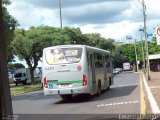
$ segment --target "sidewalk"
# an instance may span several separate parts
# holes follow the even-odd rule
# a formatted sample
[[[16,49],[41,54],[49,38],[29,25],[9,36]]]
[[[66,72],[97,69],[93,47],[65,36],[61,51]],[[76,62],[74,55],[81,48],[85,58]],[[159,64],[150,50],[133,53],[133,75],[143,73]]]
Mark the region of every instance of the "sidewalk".
[[[160,72],[152,72],[151,70],[150,75],[151,80],[147,80],[147,78],[148,78],[146,73],[144,74],[147,82],[152,94],[153,94],[153,96],[157,103],[159,108],[160,108]],[[145,96],[146,106],[146,110],[147,114],[152,114],[152,112],[149,101],[148,100],[147,96]]]

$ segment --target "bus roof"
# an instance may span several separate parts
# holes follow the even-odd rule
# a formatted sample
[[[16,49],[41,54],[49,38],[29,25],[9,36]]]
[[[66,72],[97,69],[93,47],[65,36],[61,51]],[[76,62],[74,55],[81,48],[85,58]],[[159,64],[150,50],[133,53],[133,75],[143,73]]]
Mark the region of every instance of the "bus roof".
[[[60,48],[71,47],[84,47],[88,48],[92,50],[96,50],[104,52],[110,54],[110,52],[109,51],[98,48],[85,45],[78,45],[74,44],[72,45],[61,45],[53,46],[45,48],[44,47],[44,51],[46,49],[56,48]]]

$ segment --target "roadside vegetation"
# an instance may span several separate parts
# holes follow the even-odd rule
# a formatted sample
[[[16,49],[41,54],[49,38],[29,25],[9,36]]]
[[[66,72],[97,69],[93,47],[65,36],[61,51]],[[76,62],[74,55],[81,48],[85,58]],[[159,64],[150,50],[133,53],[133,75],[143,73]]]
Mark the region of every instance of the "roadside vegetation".
[[[29,92],[40,90],[42,89],[42,84],[40,83],[36,83],[38,84],[29,85],[17,86],[11,87],[11,95],[13,96],[18,95]]]

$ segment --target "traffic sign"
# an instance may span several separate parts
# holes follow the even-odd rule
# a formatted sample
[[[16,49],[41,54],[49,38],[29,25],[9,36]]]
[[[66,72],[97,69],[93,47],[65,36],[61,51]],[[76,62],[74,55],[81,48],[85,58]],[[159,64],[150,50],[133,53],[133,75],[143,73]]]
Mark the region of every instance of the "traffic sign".
[[[156,27],[156,35],[157,45],[160,45],[160,26]]]

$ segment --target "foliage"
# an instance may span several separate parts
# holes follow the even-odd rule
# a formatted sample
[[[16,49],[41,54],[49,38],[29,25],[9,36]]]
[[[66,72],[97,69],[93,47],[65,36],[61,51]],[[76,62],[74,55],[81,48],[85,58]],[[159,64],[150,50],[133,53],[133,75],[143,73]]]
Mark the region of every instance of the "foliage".
[[[11,95],[15,96],[18,95],[29,92],[38,91],[36,90],[41,90],[42,88],[42,84],[40,83],[32,85],[16,86],[18,87],[11,87],[10,91],[11,89]]]
[[[113,44],[114,42],[114,40],[109,38],[110,39],[108,39],[101,37],[101,35],[96,33],[92,33],[90,34],[85,34],[84,36],[86,40],[87,41],[85,41],[87,45],[100,48],[106,50],[110,50],[111,52],[114,48],[115,50],[115,45]]]
[[[34,77],[33,72],[37,66],[38,64],[38,62],[42,56],[43,47],[44,48],[52,45],[56,45],[58,42],[56,37],[59,30],[51,27],[45,26],[42,26],[38,27],[31,27],[27,30],[21,29],[17,29],[15,32],[15,37],[13,42],[12,43],[13,50],[16,55],[21,59],[25,59],[26,62],[30,69],[32,84],[34,81]]]
[[[9,5],[10,5],[10,1],[8,0],[2,0],[2,4],[3,4],[2,8],[3,12],[3,17],[5,32],[5,39],[6,43],[4,44],[6,44],[7,60],[8,62],[13,60],[13,52],[11,47],[10,44],[13,39],[14,35],[13,32],[16,26],[18,26],[18,24],[17,20],[14,20],[16,19],[12,17],[8,12],[6,6]]]
[[[8,63],[8,68],[11,69],[12,69],[25,68],[25,66],[24,65],[20,63],[14,63],[16,64],[10,63]]]
[[[117,68],[118,67],[122,68],[123,67],[123,63],[126,62],[128,62],[128,60],[127,56],[123,55],[122,52],[123,49],[121,45],[117,45],[116,44],[115,49],[113,53],[113,67]]]
[[[148,43],[149,54],[159,54],[160,52],[160,46],[158,46],[156,41],[156,37],[153,37],[151,41],[151,42]]]

